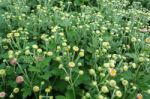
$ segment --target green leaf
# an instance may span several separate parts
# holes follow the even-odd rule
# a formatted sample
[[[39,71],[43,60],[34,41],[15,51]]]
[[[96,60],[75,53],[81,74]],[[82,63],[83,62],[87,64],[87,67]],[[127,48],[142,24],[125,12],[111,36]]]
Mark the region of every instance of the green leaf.
[[[37,67],[41,69],[44,69],[47,65],[48,67],[49,63],[50,59],[48,58],[45,59],[37,64]]]
[[[26,99],[26,97],[31,95],[32,91],[31,92],[32,88],[31,90],[30,88],[26,86],[27,87],[25,87],[22,89],[23,93],[23,99]]]
[[[41,72],[41,70],[34,66],[30,66],[29,69],[29,71],[39,73]]]
[[[54,83],[53,87],[55,87],[53,88],[62,92],[64,92],[66,89],[68,85],[68,83],[66,81],[57,79]]]
[[[126,71],[128,72],[122,73],[122,77],[128,80],[130,80],[134,78],[134,76],[132,72],[130,71]]]
[[[60,96],[56,96],[56,99],[66,99],[66,97],[64,96],[58,95]]]
[[[51,72],[45,72],[43,76],[42,74],[40,77],[46,80],[47,80],[52,76]]]
[[[74,96],[72,90],[68,90],[65,94],[66,95],[66,99],[74,99]]]

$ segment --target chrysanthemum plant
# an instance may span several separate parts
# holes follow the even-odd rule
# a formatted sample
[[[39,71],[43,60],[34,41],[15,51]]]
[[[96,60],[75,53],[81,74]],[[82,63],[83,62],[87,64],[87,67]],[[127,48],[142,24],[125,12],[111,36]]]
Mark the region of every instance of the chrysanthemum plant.
[[[1,60],[0,69],[0,98],[27,99],[102,99],[149,99],[150,95],[150,34],[150,28],[149,24],[150,18],[150,11],[139,6],[132,5],[128,0],[77,0],[0,0],[0,62]]]

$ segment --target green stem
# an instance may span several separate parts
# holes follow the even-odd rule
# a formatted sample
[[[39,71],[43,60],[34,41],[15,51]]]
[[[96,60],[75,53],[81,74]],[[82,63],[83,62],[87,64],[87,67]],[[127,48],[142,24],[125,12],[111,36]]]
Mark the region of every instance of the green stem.
[[[38,94],[34,93],[36,99],[38,99],[37,95]]]
[[[112,94],[111,99],[114,99],[115,97],[115,89]]]
[[[75,83],[78,79],[80,75],[78,75],[74,81],[73,83],[75,84]]]
[[[138,67],[135,74],[135,82],[136,82],[138,74],[139,71],[141,66],[138,66]]]
[[[75,99],[76,99],[75,91],[74,86],[72,83],[71,85],[74,97],[72,98]]]
[[[30,86],[30,82],[29,78],[26,71],[25,73],[24,71],[20,65],[19,64],[18,62],[17,64],[18,66],[21,71],[25,77],[28,82],[29,87]]]

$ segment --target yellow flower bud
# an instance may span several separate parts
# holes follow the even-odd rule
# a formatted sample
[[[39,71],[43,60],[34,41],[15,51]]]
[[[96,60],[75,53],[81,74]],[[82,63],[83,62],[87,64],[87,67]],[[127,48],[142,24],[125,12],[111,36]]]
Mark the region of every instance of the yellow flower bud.
[[[19,37],[21,35],[18,33],[14,33],[15,38],[16,37]]]
[[[19,88],[14,88],[13,92],[17,94],[19,92]]]
[[[112,68],[109,69],[109,74],[112,76],[116,76],[117,72],[116,69]]]
[[[6,72],[5,69],[0,69],[0,75],[1,77],[6,76]]]
[[[136,95],[137,99],[143,99],[143,95],[139,93],[138,95],[137,93],[137,97]]]
[[[149,37],[145,39],[146,44],[147,43],[150,43],[150,37]]]
[[[32,45],[32,48],[37,49],[38,47],[38,45],[34,45],[36,44]]]
[[[103,86],[102,85],[101,90],[103,93],[108,93],[109,92],[109,88],[108,90],[107,86]]]
[[[37,49],[37,52],[40,53],[42,52],[42,49],[38,48],[40,49]]]
[[[110,80],[109,83],[110,86],[115,87],[116,85],[116,81],[114,80]]]
[[[134,37],[132,37],[131,40],[132,42],[136,42],[138,40]]]
[[[97,82],[96,81],[92,81],[92,85],[95,86],[97,85]]]
[[[80,50],[79,49],[77,46],[73,46],[73,50],[76,52]]]
[[[90,69],[89,71],[90,75],[91,75],[95,76],[96,74],[95,70],[94,69]]]
[[[42,99],[44,97],[40,95],[39,94],[39,99]]]
[[[109,46],[109,42],[104,42],[102,43],[103,47],[108,47]]]
[[[33,92],[39,92],[40,88],[38,86],[34,86],[33,88]]]
[[[122,92],[118,90],[119,91],[115,91],[117,92],[115,93],[117,97],[121,98],[122,96]]]
[[[54,53],[50,51],[48,52],[47,53],[48,56],[52,56],[53,54]]]
[[[50,93],[52,89],[52,87],[50,85],[49,87],[45,89],[46,94],[47,93]]]
[[[83,69],[82,71],[81,69],[79,72],[79,75],[83,75],[84,73]]]
[[[80,57],[83,57],[84,55],[84,51],[80,51],[79,54]]]
[[[123,70],[126,71],[128,70],[128,66],[126,64],[124,67],[123,65]]]
[[[70,62],[69,62],[68,66],[72,68],[75,67],[75,63],[72,61]]]
[[[69,75],[68,77],[67,75],[65,78],[65,81],[69,81],[70,79]]]
[[[125,86],[129,85],[128,84],[128,81],[126,80],[122,80],[122,84]]]

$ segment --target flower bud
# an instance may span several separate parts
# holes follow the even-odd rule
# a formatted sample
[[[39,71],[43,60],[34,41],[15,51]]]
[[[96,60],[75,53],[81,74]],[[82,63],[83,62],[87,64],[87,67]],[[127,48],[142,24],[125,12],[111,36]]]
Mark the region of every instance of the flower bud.
[[[45,89],[46,94],[47,93],[50,93],[52,89],[52,86],[49,86],[49,87]]]
[[[54,99],[54,97],[53,96],[49,96],[49,99]]]
[[[13,59],[9,59],[11,60],[9,61],[11,65],[13,65],[17,64],[17,59],[15,58],[11,58]]]
[[[69,75],[68,77],[67,75],[65,78],[65,81],[69,81],[70,79]]]
[[[53,54],[54,53],[50,51],[48,52],[47,53],[48,56],[52,56]]]
[[[77,46],[73,46],[73,50],[76,52],[80,50],[79,49]]]
[[[89,97],[91,96],[90,93],[86,93],[86,97],[90,98]]]
[[[96,81],[92,81],[92,85],[95,86],[97,85],[97,82]]]
[[[137,67],[135,63],[133,63],[130,65],[134,68],[136,68]]]
[[[104,96],[100,95],[98,95],[97,99],[104,99]]]
[[[42,80],[41,85],[44,85],[46,83],[43,81]]]
[[[5,98],[6,94],[5,92],[0,92],[0,98]]]
[[[37,49],[37,52],[40,53],[42,52],[42,49],[38,48],[40,49]]]
[[[24,80],[23,76],[17,76],[16,79],[16,83],[19,84],[23,83],[24,81]]]
[[[32,48],[37,49],[38,47],[38,45],[34,45],[36,44],[32,45]]]
[[[116,85],[116,81],[115,80],[111,80],[110,79],[109,84],[111,87],[115,87]]]
[[[80,57],[83,57],[84,55],[84,51],[80,51],[79,54]]]
[[[95,70],[94,69],[90,69],[89,71],[90,75],[91,75],[95,76],[96,74]]]
[[[29,55],[31,53],[30,50],[27,49],[25,52],[25,55]]]
[[[103,86],[102,85],[101,90],[103,93],[108,93],[109,92],[109,88],[108,90],[107,86]]]
[[[146,44],[147,43],[150,43],[150,37],[149,37],[145,39]]]
[[[104,42],[102,43],[103,47],[108,47],[109,46],[109,42]]]
[[[72,61],[70,62],[69,62],[68,66],[72,68],[75,67],[75,63]]]
[[[128,81],[126,80],[122,80],[122,84],[125,86],[129,85],[128,84]]]
[[[15,38],[16,37],[19,37],[21,35],[18,33],[14,33]]]
[[[108,63],[104,63],[104,67],[109,68],[110,66],[110,64]]]
[[[0,77],[6,76],[6,73],[5,69],[0,69]]]
[[[116,96],[120,98],[122,97],[122,92],[118,90],[118,91],[115,92]]]
[[[17,94],[19,92],[19,88],[14,88],[13,93]]]
[[[143,95],[139,93],[140,94],[137,94],[136,98],[139,99],[143,99]]]
[[[9,98],[14,98],[14,95],[12,94],[10,94]]]
[[[83,69],[82,71],[81,69],[79,72],[79,75],[83,75],[84,73]]]
[[[131,40],[132,42],[136,42],[138,40],[134,37],[132,37]]]
[[[117,73],[116,69],[112,68],[109,69],[109,74],[114,77],[114,75],[115,77]]]
[[[34,86],[33,88],[33,92],[39,92],[40,90],[39,86]]]
[[[124,67],[123,65],[123,70],[126,71],[128,70],[128,66],[126,64]]]
[[[57,67],[60,69],[64,68],[63,67],[63,64],[61,64]]]
[[[150,88],[148,91],[147,89],[147,93],[150,94]]]

